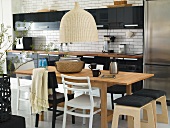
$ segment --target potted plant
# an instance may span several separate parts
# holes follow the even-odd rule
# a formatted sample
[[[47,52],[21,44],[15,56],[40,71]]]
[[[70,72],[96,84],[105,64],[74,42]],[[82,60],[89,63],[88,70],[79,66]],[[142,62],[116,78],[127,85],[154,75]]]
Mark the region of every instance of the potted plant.
[[[6,56],[6,52],[13,46],[11,45],[15,45],[16,41],[15,39],[13,43],[11,40],[11,36],[9,34],[8,36],[7,30],[4,26],[4,24],[0,24],[0,123],[3,122],[4,122],[10,119],[11,115],[11,95],[10,82],[10,78],[11,72],[8,74],[4,74],[3,67],[4,69],[3,64],[5,64]],[[8,66],[9,70],[11,65],[11,64],[11,62]],[[17,59],[16,57],[15,59]]]
[[[10,48],[11,44],[10,37],[12,37],[7,34],[7,29],[5,29],[4,24],[1,24],[0,27],[0,47],[1,51],[0,56],[0,91],[1,89],[0,94],[0,123],[5,121],[9,120],[11,116],[10,117],[11,113],[11,98],[10,81],[10,76],[6,74],[2,74],[4,73],[3,71],[3,67],[2,65],[4,64],[6,57],[5,59],[6,51]],[[9,42],[7,45],[6,42]]]

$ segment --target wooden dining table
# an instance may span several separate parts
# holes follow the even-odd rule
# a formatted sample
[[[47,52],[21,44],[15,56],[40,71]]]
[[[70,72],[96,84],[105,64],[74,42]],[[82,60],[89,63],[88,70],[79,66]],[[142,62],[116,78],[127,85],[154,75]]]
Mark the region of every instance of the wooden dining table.
[[[112,78],[103,77],[105,78],[98,76],[100,77],[93,77],[92,72],[90,69],[83,69],[81,72],[77,73],[68,73],[65,75],[76,76],[89,76],[90,78],[91,84],[93,87],[97,87],[100,89],[101,95],[100,93],[101,101],[101,128],[108,128],[108,122],[112,120],[113,112],[112,110],[111,113],[107,110],[107,88],[116,84],[123,86],[126,86],[126,93],[127,95],[131,95],[132,91],[132,84],[142,80],[144,80],[153,76],[155,75],[153,74],[140,73],[132,72],[121,72],[121,71]],[[61,81],[61,74],[65,74],[63,73],[61,73],[56,70],[55,66],[48,66],[48,70],[49,72],[54,71],[56,72],[57,80],[59,84]],[[18,70],[14,72],[17,74],[32,75],[32,70],[34,69],[29,69],[27,70]],[[107,76],[109,73],[109,71],[107,70],[102,70],[101,73],[102,76],[103,74]]]

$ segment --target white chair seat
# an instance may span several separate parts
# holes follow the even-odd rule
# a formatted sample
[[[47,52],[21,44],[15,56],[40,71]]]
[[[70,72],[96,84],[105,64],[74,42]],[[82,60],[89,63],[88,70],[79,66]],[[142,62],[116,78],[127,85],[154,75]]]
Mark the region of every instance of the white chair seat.
[[[64,93],[64,91],[63,84],[58,84],[58,88],[55,89],[56,92],[60,93]]]
[[[87,95],[83,94],[84,95],[81,95],[73,99],[68,101],[67,104],[68,106],[77,108],[86,109],[90,109],[91,108],[90,97],[91,96]],[[94,107],[101,103],[101,99],[98,97],[93,97],[94,103]]]
[[[24,79],[20,79],[20,86],[31,86],[32,84],[32,80]]]

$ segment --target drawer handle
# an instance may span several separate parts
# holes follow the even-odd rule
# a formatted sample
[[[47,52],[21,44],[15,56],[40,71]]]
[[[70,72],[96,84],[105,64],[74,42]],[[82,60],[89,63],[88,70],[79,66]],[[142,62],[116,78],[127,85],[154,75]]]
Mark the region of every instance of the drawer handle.
[[[48,54],[38,54],[41,55],[47,55],[48,57]]]
[[[94,58],[94,56],[83,56],[83,58]]]
[[[138,59],[132,58],[124,58],[124,60],[136,60]]]
[[[20,53],[11,53],[17,55],[22,54]]]
[[[57,56],[58,57],[60,55],[48,55],[51,56]]]

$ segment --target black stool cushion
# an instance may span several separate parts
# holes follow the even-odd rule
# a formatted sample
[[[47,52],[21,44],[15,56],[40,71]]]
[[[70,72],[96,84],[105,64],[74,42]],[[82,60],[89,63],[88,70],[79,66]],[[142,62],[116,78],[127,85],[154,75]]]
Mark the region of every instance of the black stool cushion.
[[[126,86],[122,85],[114,85],[112,86],[107,88],[107,92],[110,93],[118,94],[122,94],[126,93]]]
[[[26,128],[25,123],[25,118],[20,116],[12,115],[11,114],[11,119],[5,122],[0,123],[0,128]]]
[[[165,95],[167,93],[161,90],[145,89],[143,89],[141,90],[133,93],[133,95],[135,95],[144,96],[154,98],[152,99],[156,99],[160,97]]]
[[[141,107],[153,100],[153,98],[140,96],[134,95],[126,95],[126,96],[119,98],[113,101],[115,102],[113,103],[117,103],[119,105],[131,106],[136,107]]]

